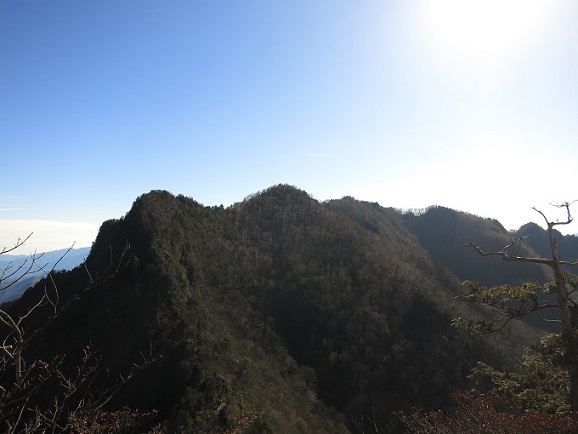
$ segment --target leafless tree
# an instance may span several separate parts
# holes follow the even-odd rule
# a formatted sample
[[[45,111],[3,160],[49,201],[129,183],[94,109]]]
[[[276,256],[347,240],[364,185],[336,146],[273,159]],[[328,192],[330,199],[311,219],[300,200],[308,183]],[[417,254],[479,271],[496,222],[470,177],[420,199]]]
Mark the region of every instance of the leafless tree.
[[[79,298],[85,293],[113,278],[126,267],[131,258],[128,243],[116,259],[111,258],[110,265],[95,278],[83,264],[87,277],[87,284],[75,292],[74,296],[62,300],[53,276],[54,269],[73,246],[65,252],[57,262],[49,268],[47,264],[42,263],[43,254],[33,254],[26,260],[16,263],[10,262],[0,273],[0,291],[5,291],[31,275],[40,272],[44,274],[43,286],[34,299],[24,310],[10,309],[14,303],[0,305],[0,431],[8,433],[61,432],[69,430],[71,421],[76,421],[88,412],[101,409],[122,386],[138,371],[153,362],[152,349],[123,376],[111,380],[109,372],[101,368],[101,361],[89,345],[82,350],[81,361],[72,372],[63,368],[66,355],[58,355],[46,360],[29,356],[26,350],[34,339]],[[55,391],[51,406],[39,406],[35,398],[46,390]],[[11,247],[5,247],[0,250],[0,256],[12,252],[22,247],[30,239],[31,235],[19,240]],[[37,316],[42,311],[43,318],[32,321],[32,317]]]

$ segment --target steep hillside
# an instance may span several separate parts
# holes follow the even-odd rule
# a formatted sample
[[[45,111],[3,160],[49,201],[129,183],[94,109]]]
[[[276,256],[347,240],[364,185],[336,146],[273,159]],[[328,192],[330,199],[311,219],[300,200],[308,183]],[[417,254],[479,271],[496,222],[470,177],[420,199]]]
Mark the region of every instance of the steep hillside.
[[[321,204],[297,188],[280,184],[231,207],[205,207],[191,199],[158,190],[139,197],[125,217],[104,223],[87,261],[88,275],[81,269],[55,275],[61,312],[30,344],[27,357],[47,360],[64,353],[69,371],[81,363],[82,349],[88,345],[103,358],[99,369],[108,369],[110,380],[128,372],[152,350],[146,369],[137,370],[107,404],[107,409],[130,407],[158,411],[155,421],[167,432],[321,432],[362,431],[374,422],[386,427],[392,411],[412,406],[439,407],[447,404],[452,389],[466,386],[466,375],[478,359],[503,367],[502,353],[514,351],[504,336],[491,344],[450,327],[451,318],[465,308],[452,299],[459,290],[459,280],[446,268],[435,264],[397,212],[349,198]],[[9,307],[14,314],[25,314],[47,285],[42,282]],[[29,317],[30,329],[45,323],[53,308],[48,304]],[[52,388],[35,396],[39,406],[52,401],[55,394]],[[81,291],[120,266],[119,272],[87,292]]]
[[[516,237],[524,237],[524,243],[534,250],[540,257],[551,257],[551,251],[547,231],[534,223],[528,223],[520,228],[515,234]],[[578,259],[578,237],[574,235],[568,235],[564,236],[560,232],[555,230],[556,242],[561,259],[569,261],[574,261]],[[574,267],[574,271],[570,268],[571,269],[567,269],[576,275],[577,271]]]
[[[331,203],[324,206],[311,199],[306,193],[286,186],[268,190],[238,207],[250,246],[261,246],[254,252],[257,268],[258,284],[247,288],[256,305],[274,319],[275,329],[285,340],[291,354],[301,363],[313,367],[317,373],[322,397],[341,411],[345,411],[350,420],[375,410],[386,414],[393,409],[414,404],[441,405],[447,399],[450,388],[463,384],[464,377],[474,359],[485,357],[481,343],[475,343],[450,327],[451,314],[434,300],[443,286],[436,278],[435,270],[416,266],[416,259],[424,258],[403,244],[407,232],[377,234],[360,226],[338,210],[337,204]]]
[[[442,207],[431,207],[422,214],[416,215],[409,213],[403,216],[409,230],[416,235],[420,243],[430,254],[435,261],[448,267],[462,280],[473,280],[487,286],[499,285],[507,283],[518,284],[528,281],[545,282],[548,278],[547,270],[534,264],[518,264],[506,263],[495,257],[482,257],[471,249],[464,247],[465,243],[473,243],[479,245],[484,251],[495,251],[500,250],[514,240],[516,235],[509,232],[496,220],[485,219],[469,214]],[[536,256],[530,244],[524,243],[519,246],[519,255]]]

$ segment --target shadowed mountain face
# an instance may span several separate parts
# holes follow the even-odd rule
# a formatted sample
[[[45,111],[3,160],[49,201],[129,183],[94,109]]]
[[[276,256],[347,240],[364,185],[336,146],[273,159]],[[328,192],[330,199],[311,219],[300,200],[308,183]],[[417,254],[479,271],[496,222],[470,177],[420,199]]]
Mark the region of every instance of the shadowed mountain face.
[[[524,236],[524,243],[534,250],[539,256],[547,258],[551,256],[550,246],[547,231],[534,223],[528,223],[516,231],[515,236],[520,238]],[[555,230],[556,241],[561,260],[573,262],[578,259],[578,237],[574,235],[563,235],[559,232]]]
[[[460,292],[460,280],[471,272],[489,280],[504,277],[491,266],[479,270],[475,258],[464,255],[459,245],[469,241],[499,245],[510,236],[499,224],[441,208],[419,216],[401,215],[395,211],[349,198],[321,203],[296,188],[280,184],[231,207],[205,207],[188,198],[156,190],[137,199],[125,218],[104,222],[86,264],[92,277],[103,275],[128,244],[131,261],[112,279],[84,294],[31,344],[30,356],[46,358],[64,353],[71,364],[77,363],[82,348],[90,343],[111,373],[125,372],[151,347],[156,361],[126,384],[108,405],[113,409],[127,405],[145,410],[156,409],[168,432],[231,432],[245,420],[251,420],[253,432],[359,432],[365,424],[389,424],[392,411],[418,405],[443,408],[454,388],[466,386],[466,374],[479,359],[503,367],[503,352],[515,351],[512,342],[523,342],[531,333],[521,325],[513,336],[502,336],[492,343],[464,334],[450,326],[451,317],[460,314],[470,316],[477,314],[453,299]],[[62,300],[69,300],[88,283],[86,272],[79,269],[54,276]],[[11,306],[16,312],[31,303],[40,285]]]
[[[430,254],[434,260],[448,267],[462,280],[473,280],[488,286],[498,285],[508,283],[517,285],[527,281],[543,282],[548,279],[547,270],[534,264],[521,263],[517,264],[507,263],[496,257],[483,257],[473,250],[464,246],[468,243],[473,243],[480,246],[485,251],[499,251],[516,239],[518,235],[507,232],[497,220],[485,219],[469,214],[441,207],[432,207],[419,216],[408,214],[404,216],[408,228],[417,236],[420,243]],[[538,256],[534,250],[535,245],[524,242],[517,246],[518,255],[525,256]],[[547,236],[544,231],[537,227],[547,237],[543,240],[539,240],[538,245],[543,245],[542,250],[548,249]]]

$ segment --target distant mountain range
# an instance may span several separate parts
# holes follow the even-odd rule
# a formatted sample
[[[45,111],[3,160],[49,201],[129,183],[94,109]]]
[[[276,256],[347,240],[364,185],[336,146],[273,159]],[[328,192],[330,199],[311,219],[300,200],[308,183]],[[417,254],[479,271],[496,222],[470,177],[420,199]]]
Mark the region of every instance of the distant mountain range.
[[[189,198],[157,190],[141,196],[123,218],[104,222],[84,267],[54,275],[63,310],[30,346],[28,356],[47,361],[66,353],[62,368],[73,372],[88,344],[98,354],[108,379],[130,371],[150,348],[156,359],[143,375],[136,375],[102,408],[111,411],[129,407],[145,411],[157,410],[154,421],[165,432],[325,433],[372,432],[392,426],[392,412],[416,407],[443,408],[450,403],[452,390],[468,387],[468,372],[480,360],[499,368],[512,367],[526,345],[533,344],[542,331],[518,320],[499,333],[487,337],[473,336],[451,326],[452,317],[482,318],[481,310],[456,300],[464,279],[476,280],[485,285],[549,280],[548,271],[534,264],[513,264],[480,256],[462,246],[471,241],[487,249],[501,249],[518,235],[531,234],[520,246],[521,254],[547,255],[543,229],[528,224],[513,234],[496,221],[441,207],[432,207],[416,216],[349,197],[320,203],[298,188],[279,184],[227,208],[204,206]],[[15,315],[23,314],[44,292],[39,284],[5,307]],[[108,273],[128,244],[130,261],[113,277],[84,293],[87,283]],[[559,235],[560,247],[567,260],[578,258],[578,238]],[[50,408],[58,392],[55,387],[35,396],[34,405]],[[28,318],[32,328],[52,313],[40,309]]]
[[[17,282],[12,285],[8,288],[0,292],[0,304],[15,299],[21,296],[24,291],[32,286],[45,277],[48,271],[70,270],[84,262],[90,251],[89,247],[86,248],[64,249],[42,253],[35,256],[35,263],[27,274],[21,278],[23,271],[31,265],[32,259],[32,255],[14,255],[8,254],[0,255],[0,271],[16,270],[22,266],[22,272],[16,272],[14,278],[19,278]],[[4,279],[0,285],[0,287],[5,287],[10,284],[12,279]]]

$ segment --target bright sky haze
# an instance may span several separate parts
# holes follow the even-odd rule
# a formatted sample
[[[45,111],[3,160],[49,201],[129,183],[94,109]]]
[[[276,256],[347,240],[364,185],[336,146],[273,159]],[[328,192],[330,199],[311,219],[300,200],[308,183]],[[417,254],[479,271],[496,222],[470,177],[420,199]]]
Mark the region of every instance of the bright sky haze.
[[[509,230],[531,221],[542,222],[532,206],[551,212],[548,204],[578,199],[576,168],[578,157],[578,3],[574,1],[495,0],[367,1],[318,0],[273,1],[107,0],[5,0],[0,3],[0,143],[3,183],[0,193],[0,249],[34,231],[23,252],[91,245],[103,220],[122,217],[138,196],[156,188],[191,197],[206,205],[230,205],[275,184],[287,183],[301,188],[319,200],[350,196],[402,209],[440,205],[499,220]]]

